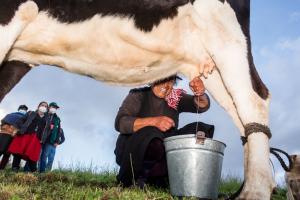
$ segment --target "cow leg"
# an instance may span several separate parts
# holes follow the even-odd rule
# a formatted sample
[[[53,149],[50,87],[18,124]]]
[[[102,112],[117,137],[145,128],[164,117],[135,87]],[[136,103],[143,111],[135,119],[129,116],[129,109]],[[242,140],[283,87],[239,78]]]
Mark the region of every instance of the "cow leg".
[[[222,54],[216,53],[217,63],[223,81],[230,95],[232,96],[240,118],[245,128],[249,124],[254,122],[260,124],[268,126],[268,113],[269,99],[263,99],[255,92],[252,86],[249,64],[247,57],[247,51],[244,45],[232,42],[232,43],[225,46],[221,50]],[[242,199],[270,199],[270,195],[274,187],[274,182],[271,171],[271,168],[269,164],[269,139],[263,131],[256,131],[248,137],[248,167],[246,172],[245,170],[246,178],[245,186],[240,197]]]
[[[192,15],[196,24],[202,32],[203,43],[208,52],[211,54],[219,71],[225,87],[232,98],[240,119],[247,133],[249,130],[249,124],[254,123],[268,126],[268,113],[269,99],[268,95],[263,95],[259,91],[261,88],[262,83],[258,77],[250,58],[250,44],[247,45],[246,37],[242,30],[237,18],[237,15],[227,2],[223,3],[219,1],[205,0],[200,1],[195,1],[194,5],[197,15]],[[252,199],[269,200],[274,186],[275,186],[269,163],[269,138],[264,132],[263,126],[259,126],[255,130],[248,138],[248,142],[245,151],[247,155],[245,174],[246,179],[244,188],[239,198],[244,199]],[[242,137],[245,134],[241,133]]]
[[[38,12],[38,8],[36,4],[32,1],[27,1],[27,2],[20,5],[14,16],[10,22],[6,25],[0,25],[0,64],[2,63],[17,38],[29,23],[37,16]]]
[[[204,83],[206,88],[213,98],[219,103],[219,105],[223,107],[233,120],[235,124],[241,133],[245,132],[244,131],[244,128],[238,115],[236,108],[232,99],[226,88],[218,71],[219,70],[214,70],[210,76],[207,79],[201,78],[202,79]]]
[[[239,118],[237,110],[232,98],[228,92],[226,87],[225,86],[218,70],[214,70],[210,76],[206,79],[202,78],[203,81],[207,90],[210,94],[216,101],[230,116],[233,120],[234,123],[238,129],[240,133],[244,134],[244,127],[242,123],[240,118]],[[244,165],[245,171],[247,171],[248,145],[244,145]]]
[[[240,118],[239,118],[237,110],[232,98],[224,84],[222,79],[218,70],[214,70],[208,77],[207,79],[201,78],[203,81],[207,90],[210,94],[216,101],[230,116],[233,120],[234,123],[239,130],[243,137],[244,135],[244,127],[242,123]],[[198,69],[196,66],[190,65],[185,64],[180,71],[182,73],[191,80],[196,76],[199,75]],[[247,172],[248,170],[248,146],[247,144],[243,146],[244,148],[244,171]],[[244,173],[244,179],[246,179],[246,173]]]
[[[18,61],[11,61],[7,62],[3,62],[1,66],[0,67],[0,102],[1,102],[7,93],[18,83],[27,72],[31,69],[28,64]]]

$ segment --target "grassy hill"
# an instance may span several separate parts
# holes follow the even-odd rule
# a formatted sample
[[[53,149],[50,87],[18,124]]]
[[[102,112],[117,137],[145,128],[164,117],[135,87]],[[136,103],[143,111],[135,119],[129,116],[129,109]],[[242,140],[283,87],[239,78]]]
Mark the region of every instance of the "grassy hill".
[[[98,174],[87,171],[56,170],[52,172],[43,174],[36,174],[16,173],[9,171],[0,172],[0,200],[4,200],[11,199],[16,200],[20,199],[29,200],[67,200],[71,199],[80,200],[90,199],[109,200],[113,199],[130,200],[152,200],[177,199],[170,195],[168,190],[164,190],[153,188],[146,188],[144,191],[133,187],[125,189],[121,187],[116,183],[115,172],[103,172]],[[221,182],[220,193],[228,194],[237,190],[240,185],[240,181],[234,178],[227,178]],[[286,199],[286,189],[278,189],[277,194],[272,197],[273,200],[280,200]],[[183,198],[186,199],[194,199],[192,198]]]

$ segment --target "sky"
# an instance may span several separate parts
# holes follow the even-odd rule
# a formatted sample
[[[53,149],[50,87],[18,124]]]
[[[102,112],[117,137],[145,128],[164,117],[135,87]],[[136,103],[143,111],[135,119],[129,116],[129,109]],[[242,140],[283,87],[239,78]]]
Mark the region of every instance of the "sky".
[[[58,111],[66,137],[65,143],[58,147],[54,167],[91,168],[99,170],[106,169],[117,169],[114,153],[115,144],[118,134],[114,128],[114,120],[120,105],[128,93],[130,88],[113,86],[85,77],[69,73],[55,67],[41,66],[30,71],[22,80],[5,98],[0,105],[0,119],[6,114],[15,111],[20,104],[27,104],[31,110],[35,110],[40,101],[56,102],[62,108]],[[269,89],[272,96],[270,108],[270,126],[273,136],[270,141],[271,146],[284,149],[290,154],[300,154],[300,124],[298,120],[300,116],[300,77],[300,0],[251,0],[251,26],[252,48],[256,67],[261,77]],[[210,110],[200,115],[192,114],[180,114],[180,126],[197,120],[216,125],[215,138],[227,144],[223,162],[222,176],[233,175],[243,177],[243,151],[238,130],[229,117],[219,105],[213,101]],[[275,167],[274,174],[278,183],[282,185],[284,172],[279,166],[278,161],[271,157]],[[177,86],[186,90],[190,93],[187,80],[183,80]]]

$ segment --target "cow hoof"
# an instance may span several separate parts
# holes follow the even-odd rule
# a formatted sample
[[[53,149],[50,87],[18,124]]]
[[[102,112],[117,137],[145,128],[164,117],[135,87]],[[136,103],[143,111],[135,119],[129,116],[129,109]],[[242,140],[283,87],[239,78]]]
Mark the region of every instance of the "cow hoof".
[[[21,4],[16,14],[18,16],[19,16],[22,21],[27,21],[29,22],[34,20],[38,14],[38,7],[36,3],[32,1],[28,1],[25,3]]]
[[[262,191],[254,191],[254,189],[250,191],[246,190],[242,191],[242,192],[237,199],[240,200],[270,200],[271,194],[270,192]]]

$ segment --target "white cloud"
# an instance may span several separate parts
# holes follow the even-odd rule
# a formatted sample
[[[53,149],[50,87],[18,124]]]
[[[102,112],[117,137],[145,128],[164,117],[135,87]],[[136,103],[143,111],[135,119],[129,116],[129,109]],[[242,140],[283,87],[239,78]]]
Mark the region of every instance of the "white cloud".
[[[295,53],[299,53],[300,51],[300,37],[299,37],[295,39],[286,39],[281,41],[277,44],[280,49],[283,50],[295,51]]]

